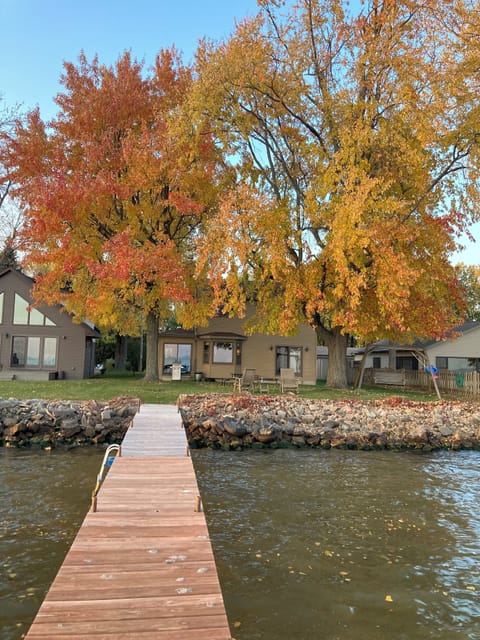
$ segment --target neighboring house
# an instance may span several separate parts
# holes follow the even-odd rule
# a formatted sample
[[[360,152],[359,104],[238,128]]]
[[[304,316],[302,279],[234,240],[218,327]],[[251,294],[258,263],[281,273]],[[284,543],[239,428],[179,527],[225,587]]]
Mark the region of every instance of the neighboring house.
[[[429,362],[439,370],[464,372],[469,371],[480,371],[480,322],[469,322],[454,328],[450,337],[443,340],[435,340],[417,341],[410,345],[401,345],[385,341],[380,342],[367,354],[365,368],[382,368],[416,370],[421,369],[423,364],[419,362],[415,354],[424,353]],[[365,349],[358,349],[355,356],[356,364],[361,361]]]
[[[8,269],[0,273],[0,379],[44,380],[60,378],[81,379],[94,375],[95,359],[95,338],[100,338],[100,333],[87,323],[74,323],[71,315],[62,311],[61,306],[33,306],[31,291],[34,280],[19,271]]]
[[[306,384],[316,384],[316,333],[309,325],[300,325],[297,334],[292,336],[285,336],[261,334],[246,335],[244,331],[244,323],[252,313],[251,308],[244,319],[219,316],[211,319],[208,326],[189,331],[181,329],[168,330],[159,334],[159,366],[164,377],[170,376],[174,365],[179,363],[181,372],[184,377],[192,377],[196,374],[206,379],[230,379],[234,375],[239,375],[247,368],[255,369],[256,375],[272,379],[280,375],[280,368],[293,368],[297,376]]]
[[[453,330],[456,337],[448,339],[444,341],[429,341],[423,343],[423,349],[427,354],[432,364],[436,366],[439,371],[443,370],[464,372],[469,371],[475,371],[480,372],[480,321],[472,321],[457,327]]]

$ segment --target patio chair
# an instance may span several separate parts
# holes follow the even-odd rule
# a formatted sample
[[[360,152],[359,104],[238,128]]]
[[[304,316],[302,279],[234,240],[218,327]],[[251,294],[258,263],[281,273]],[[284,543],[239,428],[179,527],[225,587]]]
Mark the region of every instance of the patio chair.
[[[244,391],[248,390],[253,391],[254,389],[255,377],[256,369],[245,369],[243,373],[241,378],[238,378],[235,382],[236,390],[240,391]]]
[[[299,384],[299,379],[295,375],[295,371],[291,368],[280,368],[280,383],[281,393],[293,392],[296,393],[298,392]]]

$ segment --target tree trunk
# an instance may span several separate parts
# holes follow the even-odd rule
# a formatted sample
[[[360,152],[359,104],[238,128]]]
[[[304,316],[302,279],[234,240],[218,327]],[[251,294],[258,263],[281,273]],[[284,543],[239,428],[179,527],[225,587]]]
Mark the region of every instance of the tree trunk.
[[[144,333],[142,328],[140,333],[139,354],[138,371],[140,374],[143,370],[143,364],[144,344]]]
[[[117,333],[115,337],[115,369],[123,372],[126,368],[127,352],[127,336],[123,336]]]
[[[326,341],[328,349],[328,369],[326,385],[327,388],[343,389],[348,387],[347,370],[347,350],[348,336],[341,333],[339,328],[334,328],[327,336],[322,332],[322,337]]]
[[[144,380],[151,381],[159,381],[158,355],[158,336],[159,322],[157,317],[152,313],[148,313],[146,320],[146,363]]]

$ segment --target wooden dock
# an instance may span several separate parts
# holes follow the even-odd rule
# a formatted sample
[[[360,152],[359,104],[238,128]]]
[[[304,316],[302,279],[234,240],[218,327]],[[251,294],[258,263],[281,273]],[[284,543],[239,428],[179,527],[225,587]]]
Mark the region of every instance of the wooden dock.
[[[198,489],[191,458],[186,456],[186,439],[176,407],[161,405],[142,405],[124,439],[121,456],[116,458],[98,494],[97,511],[87,515],[27,635],[26,639],[77,640],[231,640],[230,634],[204,514],[195,510]]]

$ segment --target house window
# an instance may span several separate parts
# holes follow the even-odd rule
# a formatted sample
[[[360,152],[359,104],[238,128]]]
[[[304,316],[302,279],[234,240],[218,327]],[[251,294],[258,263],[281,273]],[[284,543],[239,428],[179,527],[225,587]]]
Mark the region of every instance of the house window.
[[[233,364],[234,344],[231,342],[215,342],[213,346],[213,363],[218,364]]]
[[[14,336],[12,341],[11,366],[16,367],[55,367],[57,362],[57,338],[51,337],[43,338],[35,336],[30,337],[22,336]]]
[[[471,367],[478,373],[480,373],[480,358],[470,358],[472,359],[468,359],[468,363],[470,367]]]
[[[381,367],[381,357],[377,356],[374,356],[372,359],[373,368],[376,369],[380,369]]]
[[[302,371],[302,347],[295,347],[281,346],[276,348],[276,375],[280,375],[280,368],[289,368],[293,369],[296,375],[301,375]]]
[[[14,306],[14,315],[13,324],[20,325],[51,326],[55,326],[55,323],[42,313],[36,309],[31,307],[30,303],[17,293],[15,293]]]
[[[43,359],[43,365],[46,367],[55,367],[57,360],[57,338],[51,337],[44,338]]]
[[[436,365],[439,370],[462,371],[475,371],[480,372],[480,358],[470,358],[448,357],[436,357]]]
[[[203,347],[203,363],[205,364],[209,364],[210,360],[210,343],[208,342],[204,342]]]
[[[20,337],[14,336],[12,342],[12,347],[11,366],[25,366],[26,358],[26,351],[27,337]]]
[[[190,344],[176,343],[164,343],[163,368],[164,373],[171,373],[173,363],[181,363],[181,373],[191,373],[191,357],[192,345]]]
[[[235,350],[235,364],[239,366],[242,364],[242,345],[239,341],[239,343],[236,343]]]
[[[27,353],[26,364],[27,366],[38,367],[40,364],[40,337],[29,337],[27,343]]]
[[[396,369],[414,370],[418,370],[418,362],[416,358],[411,356],[398,356],[396,359]]]
[[[446,357],[436,357],[436,366],[438,370],[448,370],[448,358]]]

